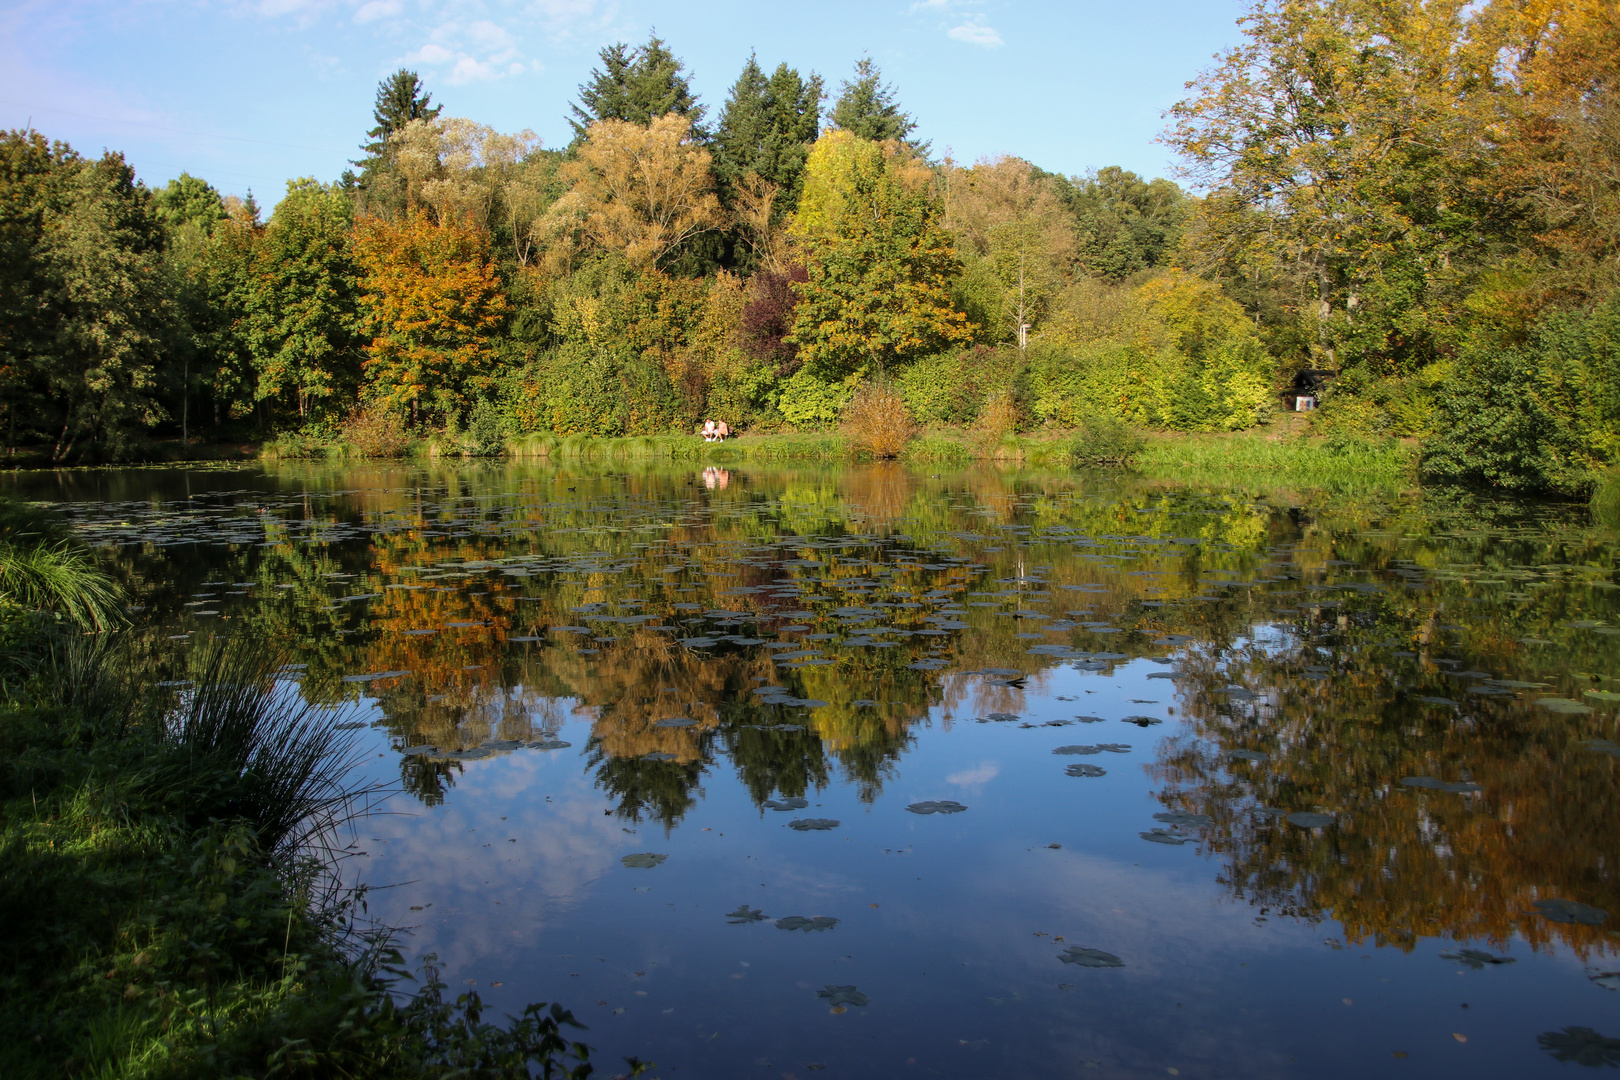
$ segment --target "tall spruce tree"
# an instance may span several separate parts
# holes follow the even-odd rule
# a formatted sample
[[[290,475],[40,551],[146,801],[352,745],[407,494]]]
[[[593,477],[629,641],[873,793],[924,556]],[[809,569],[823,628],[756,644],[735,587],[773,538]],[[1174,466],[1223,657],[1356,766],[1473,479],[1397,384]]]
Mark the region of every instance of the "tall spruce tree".
[[[804,162],[819,132],[820,105],[823,94],[821,78],[813,72],[807,81],[783,62],[768,79],[752,55],[730,92],[715,134],[715,170],[723,196],[729,201],[736,185],[751,172],[780,189],[776,218],[792,210],[802,189]]]
[[[926,152],[927,143],[918,143],[907,139],[917,124],[898,107],[893,86],[882,81],[881,71],[869,57],[863,57],[856,64],[853,78],[844,82],[830,117],[833,124],[863,139],[874,141],[895,140],[906,141],[919,151]]]
[[[654,34],[645,45],[633,49],[621,42],[600,50],[602,67],[593,70],[590,81],[579,86],[579,102],[570,104],[572,115],[568,119],[574,131],[576,147],[592,123],[612,119],[648,126],[656,118],[672,112],[691,121],[695,137],[705,141],[709,134],[700,126],[705,110],[692,91],[682,62],[671,53],[666,44]]]
[[[404,208],[404,189],[394,165],[395,156],[389,140],[413,120],[434,120],[439,114],[443,106],[434,106],[417,73],[402,68],[379,82],[374,105],[375,126],[367,132],[370,141],[363,145],[364,157],[352,163],[361,167],[360,175],[352,181],[358,190],[360,204],[368,211],[396,215]]]

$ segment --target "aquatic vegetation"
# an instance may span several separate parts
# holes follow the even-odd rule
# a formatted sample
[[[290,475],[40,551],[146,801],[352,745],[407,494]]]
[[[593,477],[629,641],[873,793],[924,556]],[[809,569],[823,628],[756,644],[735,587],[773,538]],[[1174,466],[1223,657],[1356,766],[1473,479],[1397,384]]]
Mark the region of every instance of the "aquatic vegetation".
[[[827,831],[836,828],[841,824],[839,820],[825,818],[807,818],[803,819],[795,819],[788,823],[788,827],[797,831]]]
[[[817,991],[817,996],[826,1000],[831,1007],[848,1006],[864,1007],[869,1004],[867,996],[859,991],[855,985],[841,986],[827,984],[824,989]]]
[[[1058,956],[1060,962],[1088,968],[1118,968],[1126,966],[1120,957],[1099,949],[1079,946],[1071,946]]]
[[[911,804],[906,807],[907,811],[921,815],[936,814],[934,813],[949,814],[963,812],[969,808],[960,803],[950,800],[942,800],[940,801],[925,801]]]
[[[1514,958],[1485,952],[1469,948],[1439,953],[1440,958],[1455,961],[1477,970],[1490,966],[1510,964],[1515,962]]]
[[[743,903],[734,911],[726,914],[727,921],[732,924],[745,924],[763,921],[767,919],[760,909],[752,908]]]
[[[626,868],[651,868],[659,866],[668,858],[668,854],[649,853],[636,853],[620,857],[620,861]]]
[[[1538,914],[1552,922],[1598,926],[1607,921],[1608,913],[1602,909],[1564,898],[1544,898],[1533,901],[1532,905]]]
[[[830,917],[820,916],[809,918],[798,916],[789,916],[775,921],[776,929],[792,931],[803,931],[807,932],[828,930],[836,926],[840,920]]]

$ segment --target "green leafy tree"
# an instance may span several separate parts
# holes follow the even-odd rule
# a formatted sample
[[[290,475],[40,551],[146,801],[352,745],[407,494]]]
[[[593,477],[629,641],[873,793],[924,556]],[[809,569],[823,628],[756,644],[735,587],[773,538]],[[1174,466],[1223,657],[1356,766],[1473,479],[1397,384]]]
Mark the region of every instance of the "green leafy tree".
[[[1059,189],[1066,205],[1074,217],[1078,244],[1077,258],[1084,273],[1117,283],[1134,274],[1167,265],[1181,238],[1190,202],[1176,183],[1159,177],[1149,181],[1117,166],[1108,166],[1087,177],[1061,181]]]
[[[590,81],[579,86],[579,102],[571,104],[569,122],[575,132],[575,144],[583,140],[592,123],[614,119],[644,126],[671,112],[689,120],[698,139],[708,137],[700,125],[706,111],[692,91],[682,62],[672,54],[665,43],[654,34],[643,47],[633,48],[620,42],[600,50],[601,67],[593,70]]]
[[[0,374],[10,443],[47,441],[53,461],[124,456],[144,431],[165,415],[159,397],[161,370],[174,343],[178,325],[165,265],[165,234],[150,192],[135,181],[133,169],[115,152],[86,161],[64,144],[49,144],[35,131],[10,131],[0,138],[0,243],[7,258],[0,274]]]
[[[245,294],[246,336],[257,374],[256,398],[287,410],[303,420],[324,419],[342,411],[356,398],[361,358],[358,318],[358,270],[352,253],[353,206],[346,194],[311,179],[289,181],[287,197],[278,205],[256,249]]]
[[[898,106],[893,85],[882,82],[881,71],[869,57],[864,57],[857,62],[852,79],[844,81],[830,116],[832,124],[862,139],[873,141],[899,140],[905,141],[917,124]],[[925,153],[929,144],[912,142],[913,148]]]
[[[393,142],[412,120],[431,121],[437,119],[442,107],[432,105],[431,98],[417,73],[402,68],[378,83],[374,106],[374,127],[367,132],[370,141],[363,145],[364,157],[353,163],[361,167],[360,175],[351,180],[368,212],[396,215],[404,211],[404,186],[396,165],[397,148]]]
[[[943,209],[932,190],[929,172],[902,143],[868,143],[841,129],[819,139],[807,165],[806,194],[793,225],[805,252],[808,280],[793,285],[800,298],[790,338],[812,375],[836,380],[868,368],[882,369],[972,338],[972,329],[966,316],[952,307],[950,285],[961,269],[951,236],[942,226]]]

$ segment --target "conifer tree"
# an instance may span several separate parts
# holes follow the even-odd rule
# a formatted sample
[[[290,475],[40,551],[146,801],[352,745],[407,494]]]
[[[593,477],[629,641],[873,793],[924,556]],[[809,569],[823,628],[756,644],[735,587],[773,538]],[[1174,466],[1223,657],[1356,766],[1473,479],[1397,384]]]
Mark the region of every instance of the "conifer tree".
[[[915,122],[898,107],[893,85],[884,83],[879,68],[868,56],[857,61],[853,78],[844,82],[830,118],[834,125],[859,137],[870,141],[903,140],[916,128]],[[915,149],[926,153],[927,143],[910,142]]]
[[[730,93],[715,134],[715,171],[723,194],[729,203],[737,184],[750,173],[775,186],[781,192],[776,202],[778,218],[797,205],[805,160],[818,135],[822,84],[819,75],[812,73],[808,80],[784,63],[767,79],[752,54]]]
[[[700,123],[706,110],[691,90],[682,62],[671,53],[666,44],[654,34],[644,46],[633,49],[621,42],[600,50],[602,67],[593,70],[590,81],[579,86],[579,102],[570,105],[572,116],[568,118],[575,133],[576,147],[592,123],[607,120],[620,120],[647,127],[656,118],[672,112],[690,121],[698,139],[708,138]]]
[[[442,107],[433,105],[417,73],[402,68],[379,82],[374,105],[375,126],[366,133],[371,141],[363,145],[364,157],[352,163],[361,167],[360,175],[351,181],[359,193],[362,209],[395,217],[404,210],[404,191],[395,167],[396,154],[389,141],[414,120],[433,121],[439,114]],[[349,183],[349,174],[345,174],[345,182]]]

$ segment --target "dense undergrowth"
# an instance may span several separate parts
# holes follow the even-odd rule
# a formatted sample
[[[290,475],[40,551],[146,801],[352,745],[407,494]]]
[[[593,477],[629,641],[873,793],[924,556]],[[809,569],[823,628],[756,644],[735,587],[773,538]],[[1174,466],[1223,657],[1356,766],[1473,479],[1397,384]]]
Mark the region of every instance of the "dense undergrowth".
[[[415,981],[381,929],[364,926],[364,895],[338,886],[333,838],[374,792],[355,790],[346,780],[356,747],[331,714],[309,707],[261,654],[221,641],[196,650],[181,688],[150,682],[165,667],[160,649],[114,626],[116,590],[86,556],[15,507],[0,506],[0,926],[8,962],[0,972],[0,1076],[125,1078],[256,1077],[585,1077],[591,1072],[587,1048],[563,1035],[576,1022],[561,1006],[534,1005],[518,1018],[488,1023],[475,993],[448,1000],[430,960]]]

